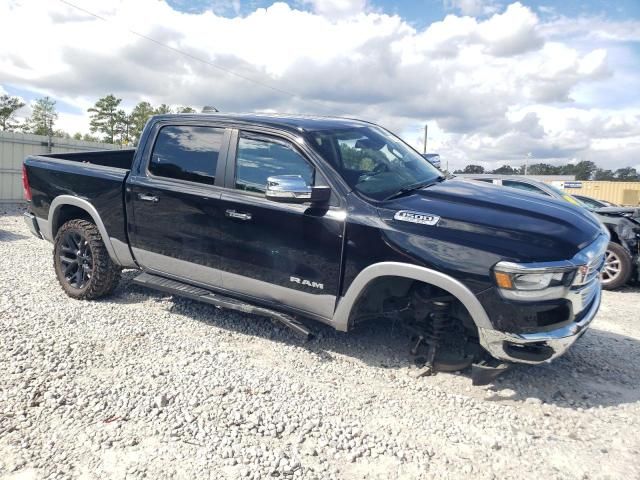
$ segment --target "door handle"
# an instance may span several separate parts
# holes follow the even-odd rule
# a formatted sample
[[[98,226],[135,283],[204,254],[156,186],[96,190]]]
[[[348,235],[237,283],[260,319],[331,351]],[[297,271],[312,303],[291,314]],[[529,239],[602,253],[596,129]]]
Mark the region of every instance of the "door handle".
[[[159,199],[157,196],[154,196],[149,194],[145,194],[139,193],[138,196],[139,199],[143,201],[147,201],[151,202],[156,203],[160,200]]]
[[[229,209],[225,211],[225,215],[228,217],[237,219],[245,221],[249,221],[252,219],[252,215],[250,213],[238,212],[235,210]]]

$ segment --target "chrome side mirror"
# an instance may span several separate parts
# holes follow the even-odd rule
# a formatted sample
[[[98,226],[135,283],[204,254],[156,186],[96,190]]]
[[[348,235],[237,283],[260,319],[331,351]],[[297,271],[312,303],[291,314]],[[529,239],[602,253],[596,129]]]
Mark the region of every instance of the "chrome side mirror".
[[[270,200],[289,203],[302,203],[306,202],[317,203],[327,202],[330,197],[330,187],[313,187],[308,185],[301,175],[281,175],[276,176],[268,177],[266,186],[265,197]]]

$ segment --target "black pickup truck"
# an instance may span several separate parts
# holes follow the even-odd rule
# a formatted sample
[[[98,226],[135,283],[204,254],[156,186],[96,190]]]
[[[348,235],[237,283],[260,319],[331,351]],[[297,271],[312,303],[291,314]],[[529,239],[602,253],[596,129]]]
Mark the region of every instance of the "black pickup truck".
[[[601,296],[600,273],[610,235],[588,211],[562,202],[467,180],[447,179],[422,156],[391,133],[371,123],[350,119],[276,115],[187,114],[155,116],[148,122],[137,149],[27,157],[24,163],[24,192],[30,203],[25,219],[33,234],[54,243],[54,268],[62,288],[74,299],[93,299],[112,292],[123,269],[139,269],[138,284],[230,308],[270,317],[307,336],[311,319],[345,332],[376,318],[404,327],[415,343],[411,349],[425,373],[471,365],[494,369],[497,361],[535,364],[556,359],[585,331],[599,308]]]

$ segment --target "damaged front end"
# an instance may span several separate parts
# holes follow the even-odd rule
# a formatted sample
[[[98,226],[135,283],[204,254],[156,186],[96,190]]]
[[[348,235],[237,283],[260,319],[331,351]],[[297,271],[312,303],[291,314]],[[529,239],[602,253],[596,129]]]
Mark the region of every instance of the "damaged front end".
[[[595,212],[611,234],[611,241],[622,246],[628,254],[634,269],[630,277],[639,280],[638,276],[640,273],[640,209],[634,208],[626,208],[608,207],[595,210]]]

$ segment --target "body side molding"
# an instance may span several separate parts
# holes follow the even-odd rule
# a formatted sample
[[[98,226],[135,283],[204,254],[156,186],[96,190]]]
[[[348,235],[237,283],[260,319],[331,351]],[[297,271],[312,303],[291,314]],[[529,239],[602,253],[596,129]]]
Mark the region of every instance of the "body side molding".
[[[474,294],[464,285],[454,278],[437,271],[416,265],[394,262],[380,262],[369,266],[362,270],[353,281],[345,295],[340,299],[333,317],[332,323],[337,330],[346,332],[349,328],[349,318],[353,307],[360,296],[370,282],[379,277],[394,276],[408,278],[434,285],[447,291],[456,297],[466,308],[478,328],[494,329],[484,309]]]
[[[138,248],[132,247],[134,253],[144,271],[186,282],[227,292],[232,295],[237,294],[268,301],[276,305],[282,304],[302,312],[312,313],[316,319],[331,325],[330,319],[336,302],[336,296],[325,293],[310,293],[241,275]]]
[[[116,252],[111,240],[98,212],[95,208],[89,201],[70,195],[61,195],[54,198],[50,206],[47,224],[46,225],[47,230],[43,234],[48,240],[53,241],[55,236],[53,231],[53,227],[56,223],[61,208],[66,205],[70,205],[80,208],[88,213],[97,227],[110,257],[117,265],[125,267],[131,266],[135,266],[135,262],[128,249],[118,248]]]

